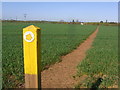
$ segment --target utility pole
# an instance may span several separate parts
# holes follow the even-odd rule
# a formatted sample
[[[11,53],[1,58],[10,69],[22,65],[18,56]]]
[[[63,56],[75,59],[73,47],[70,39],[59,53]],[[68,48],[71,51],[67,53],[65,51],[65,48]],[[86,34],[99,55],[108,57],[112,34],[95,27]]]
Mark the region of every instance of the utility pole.
[[[17,15],[16,17],[16,22],[17,20]]]
[[[106,19],[106,24],[108,22]]]
[[[25,22],[26,20],[27,14],[24,14]]]

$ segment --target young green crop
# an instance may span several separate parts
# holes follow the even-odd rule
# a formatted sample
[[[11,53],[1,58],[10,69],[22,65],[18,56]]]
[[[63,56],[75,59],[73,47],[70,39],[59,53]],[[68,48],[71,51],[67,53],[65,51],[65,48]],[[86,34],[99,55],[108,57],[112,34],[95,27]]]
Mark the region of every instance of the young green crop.
[[[94,32],[97,26],[85,25],[86,26],[67,24],[54,24],[36,23],[31,23],[17,22],[19,23],[13,22],[3,22],[3,39],[2,37],[3,43],[2,42],[3,47],[2,51],[3,59],[3,87],[9,87],[9,88],[21,86],[24,81],[23,64],[23,52],[22,43],[23,45],[22,38],[22,29],[27,26],[33,24],[41,28],[41,50],[42,58],[41,62],[42,70],[48,66],[55,63],[55,62],[59,62],[61,60],[60,57],[70,52],[74,49],[82,42],[92,33]]]
[[[91,49],[89,50],[88,50],[86,58],[78,65],[78,75],[80,76],[85,74],[86,76],[87,74],[89,78],[86,80],[85,80],[84,84],[80,85],[79,83],[80,88],[81,87],[95,88],[105,88],[111,86],[116,86],[118,83],[118,27],[116,26],[101,26],[99,29],[99,31],[95,40],[93,44]]]

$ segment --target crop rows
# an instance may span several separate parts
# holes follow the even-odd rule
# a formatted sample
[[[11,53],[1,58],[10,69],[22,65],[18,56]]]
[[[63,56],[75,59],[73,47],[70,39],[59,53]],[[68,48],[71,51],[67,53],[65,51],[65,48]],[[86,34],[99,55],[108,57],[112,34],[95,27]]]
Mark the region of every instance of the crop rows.
[[[41,64],[42,70],[49,66],[50,65],[60,61],[61,60],[60,57],[70,52],[74,49],[87,38],[90,34],[94,32],[96,28],[96,26],[88,25],[83,26],[79,25],[65,24],[53,24],[39,23],[35,23],[33,24],[41,28],[42,28],[41,33],[41,50],[40,52],[42,57],[41,60]],[[3,32],[2,37],[2,54],[3,72],[3,87],[7,87],[9,88],[21,86],[24,82],[24,74],[23,61],[24,57],[23,56],[22,33],[22,29],[27,26],[30,25],[31,25],[31,23],[27,23],[21,22],[17,23],[11,22],[3,22],[2,28]]]
[[[78,83],[77,87],[98,88],[99,88],[116,87],[118,84],[118,27],[116,26],[101,26],[99,30],[98,34],[93,44],[91,49],[89,50],[88,50],[86,58],[78,65],[78,76],[86,75],[89,77],[84,81],[81,83],[83,84]]]

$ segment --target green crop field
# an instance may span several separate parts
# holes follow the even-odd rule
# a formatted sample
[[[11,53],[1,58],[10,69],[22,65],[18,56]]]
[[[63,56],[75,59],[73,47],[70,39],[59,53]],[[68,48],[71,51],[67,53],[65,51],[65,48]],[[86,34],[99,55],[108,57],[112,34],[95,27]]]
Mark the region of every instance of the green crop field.
[[[74,49],[87,38],[90,34],[94,32],[97,26],[90,25],[86,25],[80,26],[82,25],[64,24],[59,24],[41,23],[33,23],[15,22],[3,22],[2,25],[2,29],[3,33],[2,43],[2,54],[3,72],[3,85],[4,89],[5,87],[9,88],[21,86],[23,82],[24,84],[24,74],[23,69],[24,71],[23,64],[23,56],[22,37],[22,29],[27,26],[33,24],[41,28],[42,28],[41,33],[41,50],[40,52],[42,56],[41,64],[42,68],[42,70],[46,68],[50,65],[60,61],[61,60],[60,57],[70,52]]]
[[[76,85],[76,88],[80,87],[95,88],[104,88],[112,86],[112,87],[118,85],[118,27],[116,26],[100,26],[100,28],[97,36],[94,42],[93,43],[92,48],[89,50],[88,50],[86,58],[79,64],[77,68],[78,68],[78,76],[86,75],[88,76],[82,83],[78,83],[78,85]]]

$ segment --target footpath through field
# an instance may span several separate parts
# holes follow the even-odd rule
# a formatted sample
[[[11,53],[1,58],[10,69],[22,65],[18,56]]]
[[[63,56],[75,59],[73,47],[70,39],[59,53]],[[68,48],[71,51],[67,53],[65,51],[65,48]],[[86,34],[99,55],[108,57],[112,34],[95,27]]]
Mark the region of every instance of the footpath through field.
[[[99,26],[98,26],[94,33],[93,33],[89,36],[87,40],[86,40],[81,44],[80,45],[77,49],[70,53],[65,56],[62,56],[62,61],[53,65],[47,69],[43,71],[42,70],[41,77],[41,84],[42,88],[73,88],[76,83],[76,81],[73,76],[76,75],[77,71],[77,66],[81,61],[81,60],[85,58],[86,52],[92,45],[92,43],[94,39],[95,38],[99,28]]]

